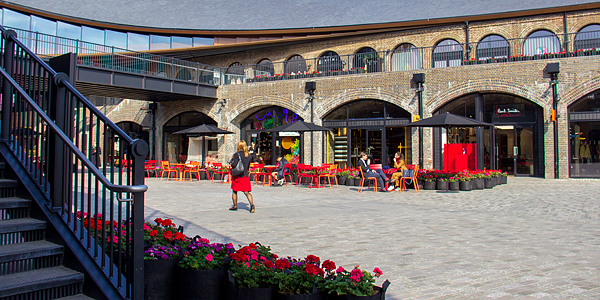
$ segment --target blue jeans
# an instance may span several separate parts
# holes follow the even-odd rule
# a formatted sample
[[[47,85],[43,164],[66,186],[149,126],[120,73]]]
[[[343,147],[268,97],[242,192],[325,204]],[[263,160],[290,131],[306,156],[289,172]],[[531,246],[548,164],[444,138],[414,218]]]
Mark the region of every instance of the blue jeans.
[[[387,178],[383,172],[382,170],[374,170],[376,171],[375,173],[370,171],[366,173],[366,177],[370,178],[374,177],[377,178],[378,184],[378,188],[380,189],[384,189],[385,187],[385,182],[384,178]]]

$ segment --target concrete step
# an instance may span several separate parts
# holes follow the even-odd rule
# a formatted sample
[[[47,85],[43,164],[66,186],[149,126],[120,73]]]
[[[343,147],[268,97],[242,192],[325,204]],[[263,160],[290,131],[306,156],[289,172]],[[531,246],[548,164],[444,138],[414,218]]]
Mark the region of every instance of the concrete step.
[[[93,300],[93,298],[88,297],[82,294],[78,294],[80,295],[76,295],[62,298],[55,299],[58,300]]]
[[[30,203],[31,201],[26,199],[15,197],[9,197],[5,198],[0,198],[0,209],[17,208],[25,208],[30,207]]]
[[[57,291],[49,294],[54,294],[60,297],[65,297],[80,294],[84,278],[83,274],[59,265],[58,267],[47,268],[31,271],[12,274],[8,275],[0,276],[0,298],[18,295],[23,295],[23,299],[37,299],[43,290],[54,289]]]
[[[29,218],[23,218],[19,219],[4,220],[0,221],[0,234],[21,232],[37,230],[44,230],[46,227],[46,222],[40,220]]]
[[[14,244],[0,246],[0,275],[12,273],[28,271],[45,267],[52,267],[60,265],[62,262],[62,256],[64,252],[64,247],[44,240],[36,241]]]

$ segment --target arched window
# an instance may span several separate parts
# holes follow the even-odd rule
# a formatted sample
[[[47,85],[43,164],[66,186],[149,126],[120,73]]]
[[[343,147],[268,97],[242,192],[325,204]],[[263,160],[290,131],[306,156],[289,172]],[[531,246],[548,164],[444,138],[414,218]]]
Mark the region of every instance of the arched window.
[[[198,112],[185,112],[174,117],[164,124],[163,129],[163,159],[173,162],[184,162],[188,160],[202,161],[202,157],[200,152],[201,146],[200,139],[180,134],[171,134],[177,131],[204,124],[209,124],[217,126],[217,122],[205,114]],[[206,148],[206,154],[214,156],[218,150],[216,138],[205,138]]]
[[[450,39],[446,39],[437,44],[433,51],[433,68],[447,67],[460,66],[464,57],[463,52],[463,47],[457,41]]]
[[[596,48],[600,48],[600,25],[596,24],[592,24],[594,25],[589,25],[581,29],[577,34],[574,39],[574,51],[585,50]]]
[[[337,53],[332,51],[327,51],[329,52],[326,52],[322,55],[320,57],[317,61],[317,71],[324,73],[333,70],[339,70],[343,69],[344,64],[345,64]]]
[[[244,69],[242,65],[238,62],[233,62],[235,63],[230,64],[225,73],[225,79],[227,84],[237,84],[235,83],[241,84],[243,81],[244,73]]]
[[[256,66],[256,72],[255,76],[263,75],[272,76],[275,74],[274,67],[273,63],[268,59],[262,59]]]
[[[375,49],[368,47],[364,47],[359,50],[354,56],[353,63],[353,68],[364,68],[368,72],[381,72],[382,68],[382,57],[377,53]]]
[[[400,45],[392,52],[391,61],[391,70],[393,71],[412,70],[421,68],[421,60],[419,50],[415,46],[411,44],[406,43]]]
[[[291,57],[285,62],[284,73],[291,74],[305,73],[307,70],[306,62],[302,56],[298,55],[295,55]]]
[[[484,60],[492,58],[508,58],[510,55],[510,46],[507,40],[503,37],[499,35],[492,34],[487,36],[480,41],[477,45],[476,52],[476,56],[478,60]]]
[[[523,50],[523,55],[530,56],[536,55],[556,53],[560,52],[561,47],[560,42],[558,38],[554,33],[547,30],[539,30],[534,32],[528,36],[524,43]]]

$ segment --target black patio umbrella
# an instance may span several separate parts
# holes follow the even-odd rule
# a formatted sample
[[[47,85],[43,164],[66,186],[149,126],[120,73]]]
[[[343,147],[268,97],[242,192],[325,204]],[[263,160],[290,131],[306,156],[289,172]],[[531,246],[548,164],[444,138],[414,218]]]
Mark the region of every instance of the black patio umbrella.
[[[446,112],[446,113],[433,116],[429,118],[407,124],[404,126],[411,127],[442,127],[446,128],[447,135],[450,127],[466,127],[493,126],[493,124],[487,123],[464,117],[456,115]],[[446,164],[448,164],[448,170],[449,168],[448,151],[446,148]],[[440,192],[456,192],[454,191],[449,191],[447,186],[447,191],[437,191]],[[448,138],[445,143],[448,144]]]
[[[318,131],[329,131],[330,128],[323,127],[309,122],[305,122],[300,120],[292,123],[287,124],[270,129],[270,131],[279,132],[302,132],[311,131],[309,132]],[[311,144],[311,165],[313,162],[313,148]]]
[[[204,124],[197,126],[178,131],[172,134],[185,134],[188,136],[202,136],[202,163],[204,166],[205,154],[206,154],[205,147],[205,136],[209,135],[224,134],[234,134],[232,132],[218,128],[213,125]]]

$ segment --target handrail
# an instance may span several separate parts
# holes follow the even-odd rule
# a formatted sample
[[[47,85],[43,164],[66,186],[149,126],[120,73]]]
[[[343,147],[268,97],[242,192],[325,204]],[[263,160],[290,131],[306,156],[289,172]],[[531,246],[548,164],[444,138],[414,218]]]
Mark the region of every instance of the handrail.
[[[60,76],[59,75],[57,83],[62,84],[70,91],[78,97],[80,101],[83,101],[89,109],[96,113],[105,123],[107,123],[111,130],[115,131],[122,135],[124,139],[130,143],[134,140],[130,137],[99,110],[89,100],[73,87],[67,79]],[[0,27],[5,37],[5,38],[9,39],[24,49],[28,49],[17,37],[14,31],[8,30],[1,26]],[[36,55],[29,56],[39,64],[48,72],[53,76],[56,77],[58,73],[54,70],[40,58]]]
[[[94,165],[72,142],[44,112],[14,80],[6,71],[3,67],[0,67],[0,72],[5,79],[8,80],[11,84],[31,106],[40,116],[54,132],[65,144],[91,171],[110,191],[122,193],[124,192],[129,193],[145,192],[149,188],[145,185],[136,185],[132,186],[116,185],[110,182]]]

